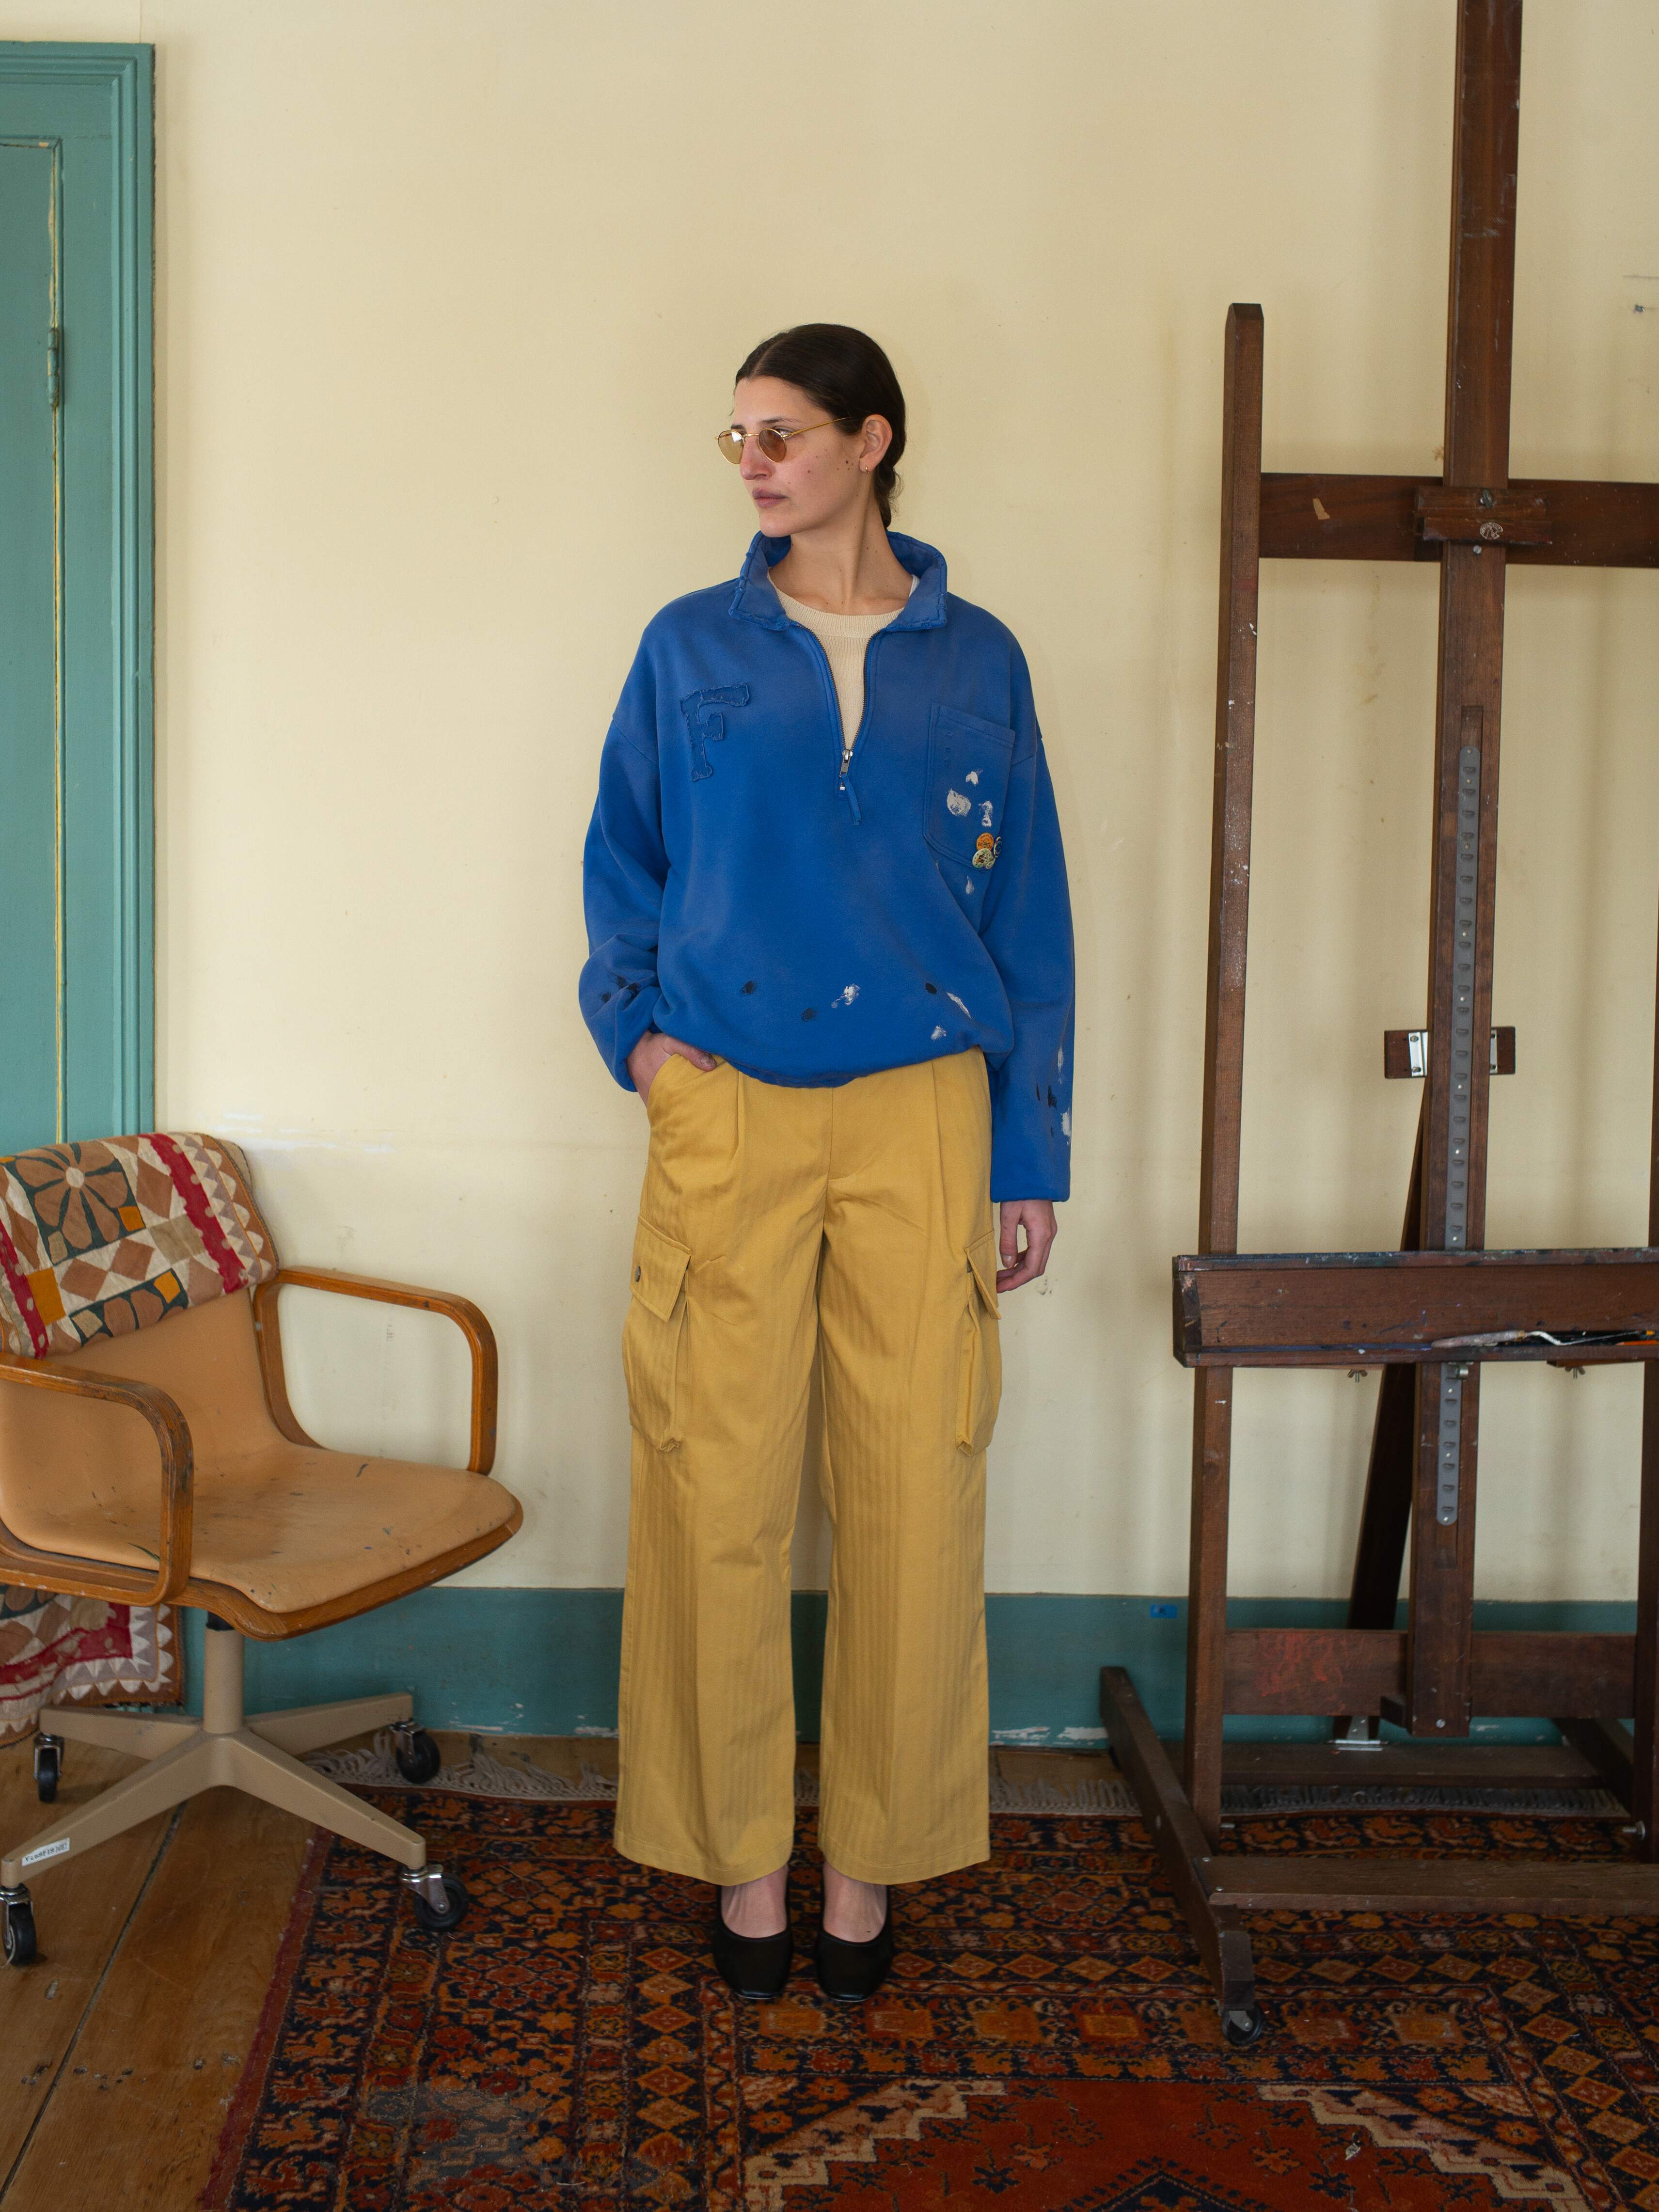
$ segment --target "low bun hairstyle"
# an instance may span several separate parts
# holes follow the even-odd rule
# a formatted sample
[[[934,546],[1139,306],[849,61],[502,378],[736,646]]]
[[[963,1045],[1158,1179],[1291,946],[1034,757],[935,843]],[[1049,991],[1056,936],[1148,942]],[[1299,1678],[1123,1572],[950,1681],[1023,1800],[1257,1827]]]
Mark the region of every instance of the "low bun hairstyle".
[[[777,333],[755,347],[738,368],[734,382],[765,374],[791,384],[805,392],[848,434],[857,433],[868,416],[879,415],[891,425],[892,441],[874,473],[875,496],[884,526],[890,526],[892,502],[899,489],[896,467],[907,443],[904,396],[886,354],[874,340],[856,328],[831,323],[806,323]]]

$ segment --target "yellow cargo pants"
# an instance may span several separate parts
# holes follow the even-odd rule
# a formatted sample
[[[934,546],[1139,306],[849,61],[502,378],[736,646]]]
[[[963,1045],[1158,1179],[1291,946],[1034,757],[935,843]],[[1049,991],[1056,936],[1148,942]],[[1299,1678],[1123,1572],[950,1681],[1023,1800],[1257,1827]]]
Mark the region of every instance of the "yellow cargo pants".
[[[983,1547],[985,1456],[1000,1392],[987,1069],[978,1049],[820,1088],[787,1088],[671,1055],[653,1080],[647,1102],[650,1138],[623,1345],[633,1434],[631,1506],[621,1674],[617,1850],[633,1860],[714,1883],[738,1884],[784,1865],[793,1848],[795,1732],[790,1644],[790,1551],[816,1359],[821,1388],[825,1502],[834,1535],[822,1717],[819,1839],[825,1857],[848,1876],[879,1883],[922,1881],[988,1856]]]

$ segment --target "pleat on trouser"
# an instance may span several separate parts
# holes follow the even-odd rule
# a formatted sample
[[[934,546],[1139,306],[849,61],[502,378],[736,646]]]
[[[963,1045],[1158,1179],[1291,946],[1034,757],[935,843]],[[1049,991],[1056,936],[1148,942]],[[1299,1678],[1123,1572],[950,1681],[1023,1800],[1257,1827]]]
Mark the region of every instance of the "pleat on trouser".
[[[921,1881],[988,1856],[987,1711],[982,1581],[985,1455],[1000,1397],[988,1083],[982,1055],[975,1051],[816,1090],[764,1085],[723,1065],[705,1074],[673,1055],[654,1079],[647,1108],[651,1135],[623,1346],[635,1437],[622,1671],[617,1849],[641,1863],[729,1885],[781,1866],[793,1846],[794,1729],[789,1629],[790,1550],[814,1359],[822,1366],[826,1498],[834,1534],[822,1726],[820,1843],[842,1871],[871,1881]]]

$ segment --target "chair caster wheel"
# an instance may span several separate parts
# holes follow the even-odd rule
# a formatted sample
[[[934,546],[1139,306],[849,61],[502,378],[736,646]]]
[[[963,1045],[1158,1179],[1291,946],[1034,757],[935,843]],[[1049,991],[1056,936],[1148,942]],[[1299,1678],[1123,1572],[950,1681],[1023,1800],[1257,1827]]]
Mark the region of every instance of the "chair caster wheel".
[[[14,1897],[0,1905],[0,1912],[3,1912],[3,1956],[8,1966],[22,1966],[30,1963],[36,1958],[36,1933],[31,1903],[26,1891],[14,1893]]]
[[[435,1778],[441,1766],[441,1753],[434,1737],[424,1729],[404,1726],[397,1729],[394,1754],[398,1769],[404,1780],[412,1784],[426,1784]]]
[[[33,1753],[33,1775],[39,1802],[51,1803],[56,1801],[62,1765],[62,1740],[43,1735],[36,1739]]]
[[[435,1907],[429,1899],[430,1882],[423,1887],[412,1887],[411,1900],[416,1921],[422,1928],[431,1932],[447,1932],[458,1927],[465,1917],[471,1900],[464,1886],[456,1877],[439,1876],[446,1901],[442,1908]]]
[[[1260,2005],[1252,2002],[1248,2008],[1224,2008],[1221,2016],[1222,2031],[1225,2042],[1233,2048],[1246,2048],[1255,2044],[1263,2034],[1265,2025],[1264,2017]]]

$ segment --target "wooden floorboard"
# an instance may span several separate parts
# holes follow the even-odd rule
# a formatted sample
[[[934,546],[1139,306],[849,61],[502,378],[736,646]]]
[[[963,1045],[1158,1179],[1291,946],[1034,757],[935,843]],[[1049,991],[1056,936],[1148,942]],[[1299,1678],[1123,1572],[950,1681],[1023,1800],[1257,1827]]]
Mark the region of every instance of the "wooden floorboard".
[[[30,1886],[38,1923],[40,1956],[28,1969],[0,1970],[0,2201],[10,2203],[5,2184],[46,2104],[167,1831],[169,1815],[162,1814],[95,1850],[42,1874]],[[137,1762],[116,1753],[81,1746],[70,1747],[55,1808],[40,1805],[33,1784],[32,1744],[0,1749],[0,1844],[10,1847],[132,1771]]]
[[[76,2041],[1,2203],[6,2212],[62,2212],[66,2205],[119,2205],[122,2212],[175,2212],[194,2203],[210,2172],[215,2150],[263,2005],[312,1830],[295,1818],[228,1790],[214,1790],[185,1807]],[[116,1845],[103,1846],[83,1863],[105,1867]],[[14,1977],[25,1983],[42,1969]]]

